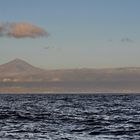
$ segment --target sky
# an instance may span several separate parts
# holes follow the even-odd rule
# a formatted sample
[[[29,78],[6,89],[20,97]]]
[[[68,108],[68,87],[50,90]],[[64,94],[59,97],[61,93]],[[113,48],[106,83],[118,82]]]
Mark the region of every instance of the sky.
[[[139,9],[140,0],[1,0],[0,9],[0,65],[16,58],[22,59],[36,66],[47,69],[88,68],[97,68],[120,67],[140,67],[140,7]]]

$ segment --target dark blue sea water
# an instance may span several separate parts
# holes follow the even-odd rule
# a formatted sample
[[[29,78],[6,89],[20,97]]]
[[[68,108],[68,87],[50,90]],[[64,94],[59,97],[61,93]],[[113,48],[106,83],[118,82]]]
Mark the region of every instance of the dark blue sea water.
[[[136,94],[126,95],[115,94],[117,95],[105,94],[75,94],[71,95],[67,94],[65,95],[33,94],[19,94],[21,95],[13,94],[0,94],[0,139],[9,140],[13,139],[38,140],[140,140],[140,95]]]

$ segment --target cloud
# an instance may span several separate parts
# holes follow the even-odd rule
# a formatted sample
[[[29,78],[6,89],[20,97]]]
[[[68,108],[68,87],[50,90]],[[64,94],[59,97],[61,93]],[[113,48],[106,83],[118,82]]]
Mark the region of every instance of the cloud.
[[[0,37],[4,37],[3,36],[7,37],[22,38],[36,38],[46,36],[50,35],[47,33],[49,32],[47,32],[42,28],[35,25],[34,25],[27,23],[3,23],[1,24],[0,25]]]
[[[54,46],[47,46],[43,48],[46,50],[52,49],[56,49],[55,48]]]
[[[129,38],[123,38],[122,37],[121,42],[134,43],[135,41]]]
[[[48,46],[43,48],[46,50],[52,49],[50,48],[52,47]]]

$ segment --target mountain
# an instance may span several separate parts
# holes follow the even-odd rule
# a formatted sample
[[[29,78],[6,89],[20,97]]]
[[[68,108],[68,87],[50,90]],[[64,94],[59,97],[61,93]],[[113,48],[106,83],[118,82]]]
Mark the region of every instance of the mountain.
[[[78,81],[82,82],[80,81],[86,82],[84,81],[101,82],[109,82],[118,81],[116,82],[123,81],[140,81],[140,68],[138,67],[132,67],[116,68],[96,69],[74,69],[46,70],[33,66],[30,64],[20,59],[16,59],[7,63],[0,65],[0,81]]]
[[[45,70],[38,68],[20,59],[17,59],[13,60],[7,63],[0,65],[0,81],[23,81],[21,80],[26,81],[28,81],[29,79],[36,80],[33,78],[33,74],[35,76],[41,75],[40,76],[45,72]]]
[[[16,59],[14,60],[2,65],[0,65],[0,73],[6,74],[4,73],[9,74],[15,74],[30,73],[41,72],[41,69],[33,66],[26,62],[20,59]]]
[[[3,91],[7,92],[11,91],[16,92],[16,91],[21,92],[22,88],[24,92],[31,91],[36,91],[43,92],[41,91],[60,92],[67,92],[71,91],[78,92],[86,92],[91,91],[96,92],[110,92],[135,91],[140,92],[140,68],[138,67],[131,67],[117,68],[95,69],[85,69],[87,68],[80,69],[71,69],[49,70],[45,70],[31,65],[24,61],[19,59],[14,60],[4,64],[0,65],[0,92],[4,92]]]

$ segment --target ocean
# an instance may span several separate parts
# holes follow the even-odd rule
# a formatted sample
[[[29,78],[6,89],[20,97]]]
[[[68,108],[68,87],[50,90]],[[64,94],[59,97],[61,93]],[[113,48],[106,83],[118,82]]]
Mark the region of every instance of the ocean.
[[[0,94],[0,139],[5,140],[19,139],[30,140],[140,140],[140,94]]]

